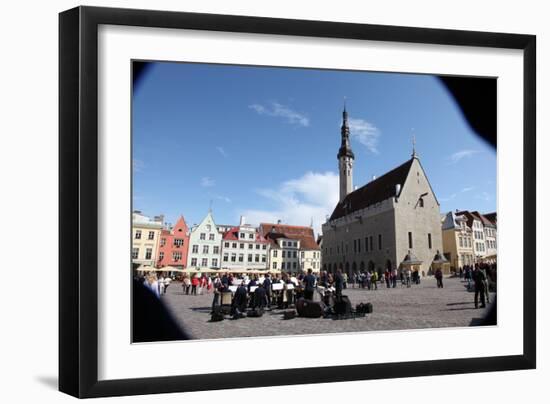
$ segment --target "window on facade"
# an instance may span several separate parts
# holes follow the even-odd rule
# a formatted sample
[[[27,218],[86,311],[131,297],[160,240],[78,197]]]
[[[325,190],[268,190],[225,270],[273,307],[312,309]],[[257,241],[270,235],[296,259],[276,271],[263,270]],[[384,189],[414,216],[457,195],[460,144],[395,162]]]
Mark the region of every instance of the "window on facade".
[[[301,254],[301,258],[303,259],[305,255],[305,254],[302,250]]]
[[[357,240],[353,240],[354,246],[354,253],[357,253]]]
[[[218,259],[214,258],[212,260],[212,267],[218,267]]]
[[[408,239],[409,249],[412,249],[413,247],[413,243],[412,232],[408,232]]]
[[[368,238],[367,236],[365,239],[365,249],[367,253],[369,251]]]
[[[196,267],[197,265],[197,258],[192,258],[191,261],[191,266]]]
[[[136,230],[135,235],[135,239],[141,239],[141,230]]]
[[[369,242],[370,246],[369,247],[372,252],[373,250],[373,236],[369,236]]]
[[[429,249],[432,249],[432,240],[431,233],[428,233],[428,245]]]
[[[286,241],[282,241],[282,246],[286,246]]]
[[[293,254],[293,258],[297,258],[297,251],[294,251]]]
[[[159,261],[162,261],[164,257],[164,252],[160,251],[162,252],[159,252]]]
[[[240,233],[240,238],[245,238],[245,233]]]
[[[266,256],[264,255],[262,255],[261,258],[262,263],[265,263],[266,261]]]
[[[200,246],[196,245],[193,245],[192,248],[192,253],[198,253],[198,247]]]
[[[213,233],[209,234],[209,239],[210,241],[214,241],[215,239],[215,235],[216,234]]]
[[[172,256],[174,261],[178,261],[182,259],[182,253],[178,251],[174,251],[176,252],[173,252]]]
[[[358,239],[357,242],[357,248],[359,254],[361,251],[361,239]]]
[[[223,259],[224,262],[228,262],[228,254],[224,254]]]
[[[237,243],[235,242],[233,243],[232,244],[232,248],[237,248]]]
[[[459,237],[459,243],[460,247],[463,247],[463,238],[461,237]]]
[[[272,264],[272,269],[277,269],[277,264],[278,263],[274,262]]]
[[[236,254],[234,253],[232,254],[231,255],[231,262],[236,262]]]
[[[258,251],[260,248],[260,244],[256,244],[255,247]]]
[[[297,267],[297,263],[295,262],[293,262],[293,269],[296,269]]]
[[[181,247],[183,245],[184,241],[183,239],[174,239],[174,243],[173,241],[174,246],[179,247]]]
[[[247,260],[248,262],[252,262],[253,258],[252,254],[248,254]]]
[[[419,198],[418,205],[419,207],[423,208],[424,206],[424,202],[423,198]]]
[[[160,245],[161,247],[165,246],[166,242],[166,239],[165,238],[161,238],[160,241]]]
[[[238,257],[239,262],[243,262],[244,260],[244,254],[239,254],[239,259]]]
[[[206,240],[206,233],[200,233],[200,240]]]
[[[154,231],[149,231],[148,235],[148,239],[151,240],[153,240],[155,235]]]
[[[245,248],[245,244],[244,243],[240,243],[239,247],[240,249],[244,249]]]
[[[229,242],[225,242],[224,245],[225,248],[229,248],[230,243]]]
[[[249,239],[254,239],[254,234],[250,233],[252,234],[249,234]]]
[[[378,249],[381,250],[382,248],[382,236],[380,233],[378,236]]]
[[[138,259],[139,253],[139,248],[133,248],[132,251],[132,259]]]
[[[207,258],[203,258],[201,264],[202,267],[207,267],[208,265],[208,260]]]
[[[278,250],[273,250],[273,257],[277,257],[278,255]]]
[[[214,246],[213,249],[213,254],[219,254],[219,246]]]
[[[203,254],[208,254],[209,252],[209,247],[208,245],[204,245],[203,248]]]
[[[286,252],[284,249],[282,252],[282,258],[285,258],[286,256]]]
[[[265,251],[267,247],[264,243],[262,246],[263,251],[264,249]]]
[[[248,244],[248,248],[251,249],[253,249],[253,244]]]

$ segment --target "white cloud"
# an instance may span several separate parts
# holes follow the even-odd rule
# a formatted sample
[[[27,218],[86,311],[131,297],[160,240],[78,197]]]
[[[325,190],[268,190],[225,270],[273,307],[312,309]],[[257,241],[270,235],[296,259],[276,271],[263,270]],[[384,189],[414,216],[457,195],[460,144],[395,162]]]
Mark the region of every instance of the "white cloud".
[[[462,187],[461,193],[469,192],[475,189],[474,187],[464,187],[463,189]]]
[[[249,108],[254,110],[257,114],[264,115],[275,117],[280,117],[285,119],[288,123],[295,124],[306,127],[309,126],[310,121],[308,117],[301,113],[297,112],[293,110],[289,107],[281,104],[277,102],[272,102],[266,106],[259,104],[255,104],[249,105]]]
[[[226,151],[225,151],[223,147],[219,146],[217,146],[216,149],[223,157],[228,157],[228,155]]]
[[[201,186],[204,187],[211,187],[215,185],[215,180],[209,177],[202,177],[201,180]]]
[[[231,203],[233,201],[228,197],[220,195],[216,195],[215,198],[223,201],[227,203]]]
[[[456,199],[457,194],[455,193],[447,197],[440,197],[439,200],[441,202],[447,202],[453,200],[455,197]]]
[[[262,189],[257,192],[270,201],[275,207],[270,210],[246,210],[242,214],[247,217],[248,222],[256,225],[262,222],[275,222],[279,220],[287,224],[309,226],[312,220],[315,232],[320,233],[322,224],[326,221],[326,215],[331,214],[338,201],[339,184],[338,174],[331,172],[320,173],[308,172],[301,177],[285,181],[274,189]]]
[[[469,158],[480,152],[478,150],[474,150],[466,149],[465,150],[461,150],[454,153],[449,157],[450,163],[455,164],[466,158]]]
[[[371,123],[365,120],[357,118],[349,118],[349,125],[351,137],[355,139],[360,143],[367,147],[368,150],[373,153],[378,154],[377,144],[380,133],[379,129]]]
[[[476,194],[476,198],[486,201],[489,201],[491,198],[490,194],[486,192],[483,192],[477,195]]]

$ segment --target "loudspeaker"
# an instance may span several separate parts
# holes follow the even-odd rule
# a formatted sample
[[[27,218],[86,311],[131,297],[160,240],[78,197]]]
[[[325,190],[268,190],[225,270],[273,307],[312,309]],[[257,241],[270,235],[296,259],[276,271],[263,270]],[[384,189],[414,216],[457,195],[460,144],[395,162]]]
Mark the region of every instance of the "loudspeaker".
[[[351,303],[348,297],[349,296],[339,296],[341,297],[337,297],[333,307],[334,314],[339,315],[350,315],[352,311],[352,308]]]
[[[323,316],[325,311],[326,305],[322,302],[316,302],[311,300],[307,300],[301,297],[296,303],[296,309],[299,316],[309,318],[318,318]]]

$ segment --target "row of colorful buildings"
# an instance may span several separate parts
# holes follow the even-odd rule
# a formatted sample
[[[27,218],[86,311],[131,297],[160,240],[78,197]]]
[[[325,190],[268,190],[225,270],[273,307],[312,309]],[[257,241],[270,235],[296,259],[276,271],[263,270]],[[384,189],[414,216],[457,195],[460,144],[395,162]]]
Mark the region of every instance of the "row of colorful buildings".
[[[476,211],[457,211],[453,212],[449,212],[442,217],[442,227],[443,249],[445,256],[450,263],[452,269],[458,269],[467,265],[473,265],[480,262],[496,263],[497,255],[497,213],[482,214]]]
[[[199,224],[189,228],[182,215],[173,226],[165,225],[163,216],[149,217],[138,211],[134,211],[132,231],[132,262],[136,267],[141,265],[159,267],[193,268],[201,270],[279,270],[293,272],[310,269],[319,272],[321,265],[320,248],[315,240],[313,228],[304,226],[294,226],[277,223],[262,223],[257,227],[246,223],[242,216],[239,225],[216,225],[211,211]]]

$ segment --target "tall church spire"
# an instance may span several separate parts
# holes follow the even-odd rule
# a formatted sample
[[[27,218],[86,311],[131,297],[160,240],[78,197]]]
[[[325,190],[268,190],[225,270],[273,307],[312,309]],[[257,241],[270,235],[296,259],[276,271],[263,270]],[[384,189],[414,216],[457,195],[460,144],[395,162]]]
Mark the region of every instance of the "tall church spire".
[[[347,194],[351,193],[353,188],[353,168],[354,154],[351,148],[350,141],[350,131],[348,121],[348,114],[346,109],[345,98],[344,100],[344,107],[342,116],[341,137],[341,144],[337,156],[339,162],[340,198],[340,202],[343,201]]]

